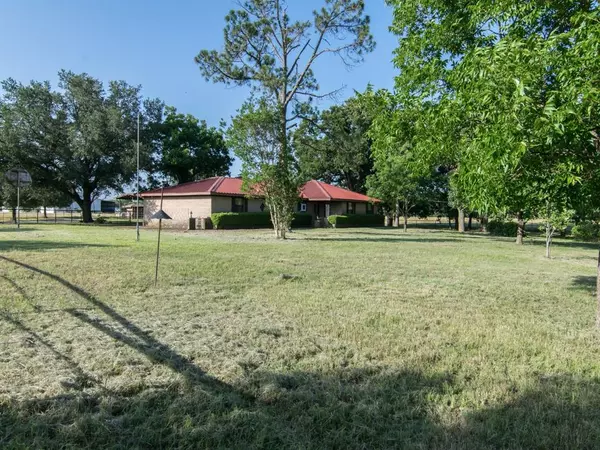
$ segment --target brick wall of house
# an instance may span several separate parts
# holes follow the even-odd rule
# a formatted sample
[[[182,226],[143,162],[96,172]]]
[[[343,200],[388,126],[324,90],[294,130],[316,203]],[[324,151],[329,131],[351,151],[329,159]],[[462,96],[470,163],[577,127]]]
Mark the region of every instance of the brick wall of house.
[[[177,228],[186,229],[188,226],[188,221],[191,211],[194,218],[201,217],[208,217],[211,213],[211,197],[203,196],[195,197],[164,197],[163,204],[163,209],[173,220],[163,220],[163,227],[168,228]],[[159,210],[160,204],[160,197],[144,198],[144,221],[146,226],[153,227],[158,226],[158,221],[149,219],[153,214]]]

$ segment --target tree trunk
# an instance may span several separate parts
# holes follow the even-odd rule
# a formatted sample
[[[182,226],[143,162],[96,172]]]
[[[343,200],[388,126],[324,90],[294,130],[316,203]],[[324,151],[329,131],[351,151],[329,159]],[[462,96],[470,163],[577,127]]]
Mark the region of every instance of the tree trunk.
[[[461,234],[465,232],[465,211],[463,208],[459,208],[458,211],[458,230]]]
[[[597,270],[597,283],[596,287],[597,305],[597,309],[596,326],[600,328],[600,250],[599,252]]]
[[[93,221],[92,213],[91,208],[91,202],[86,201],[84,200],[80,206],[82,210],[82,221],[85,223],[92,223]]]
[[[474,213],[470,213],[468,219],[468,230],[470,230],[471,232],[472,228],[473,214]]]
[[[480,231],[483,232],[487,232],[487,226],[488,220],[486,216],[480,218]]]
[[[524,231],[524,224],[523,213],[524,212],[520,211],[517,214],[517,222],[518,226],[517,231],[517,236],[516,241],[517,245],[523,245]]]
[[[545,257],[548,259],[552,258],[551,257],[551,247],[553,232],[554,231],[550,223],[546,223],[546,252]]]
[[[43,207],[43,216],[46,220],[48,218],[47,213],[47,208],[45,204]]]
[[[16,207],[12,207],[12,219],[13,223],[17,224],[17,211]]]
[[[403,228],[404,232],[407,232],[408,224],[408,216],[405,212],[404,217],[404,221]]]
[[[397,200],[394,214],[393,219],[393,227],[399,227],[400,225],[400,200]]]

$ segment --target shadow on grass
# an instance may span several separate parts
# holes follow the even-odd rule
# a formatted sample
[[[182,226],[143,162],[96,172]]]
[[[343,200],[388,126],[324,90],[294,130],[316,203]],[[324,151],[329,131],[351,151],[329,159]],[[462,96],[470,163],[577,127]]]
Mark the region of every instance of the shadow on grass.
[[[474,410],[453,410],[446,398],[458,389],[453,378],[445,374],[427,375],[417,371],[393,371],[344,369],[326,375],[308,372],[273,373],[254,372],[226,391],[216,393],[199,387],[163,386],[128,395],[73,395],[47,399],[0,404],[0,427],[5,433],[0,445],[7,447],[63,448],[67,447],[84,448],[301,448],[305,449],[332,448],[346,449],[383,448],[493,449],[500,448],[596,448],[600,440],[600,382],[593,380],[579,381],[567,376],[541,380],[530,391],[507,394],[508,400],[498,405]],[[245,397],[256,397],[253,402],[241,402],[239,392]],[[454,419],[451,424],[439,417],[441,412]]]
[[[584,380],[565,375],[540,377],[528,391],[507,390],[499,404],[484,407],[468,396],[461,398],[462,391],[470,388],[469,383],[448,373],[425,373],[417,370],[334,368],[326,372],[295,371],[287,372],[251,371],[234,383],[227,384],[207,375],[197,366],[154,338],[88,292],[57,275],[13,259],[0,257],[4,261],[44,276],[68,289],[105,314],[107,319],[99,319],[77,309],[68,310],[74,317],[134,349],[154,361],[182,374],[185,381],[161,386],[142,386],[135,390],[104,391],[94,376],[83,372],[74,360],[57,352],[48,340],[10,316],[4,318],[45,347],[72,369],[80,384],[99,388],[46,399],[0,401],[0,448],[115,448],[119,449],[138,448],[338,448],[342,449],[385,448],[493,449],[498,448],[597,448],[600,440],[600,380]]]
[[[0,251],[43,251],[57,249],[82,248],[89,247],[99,248],[112,247],[119,247],[119,245],[111,244],[82,243],[70,242],[62,242],[38,240],[8,240],[4,241],[0,241]]]
[[[577,248],[593,250],[598,251],[600,248],[600,244],[596,243],[579,241],[573,240],[562,239],[560,240],[552,240],[552,246],[560,247],[564,247],[577,249]],[[545,246],[545,242],[543,236],[538,240],[533,240],[532,245]]]
[[[80,287],[71,283],[64,278],[28,264],[0,255],[0,261],[4,261],[36,273],[45,276],[67,288],[92,306],[98,309],[108,316],[109,321],[104,321],[96,317],[92,318],[82,308],[71,308],[64,310],[74,317],[133,348],[146,356],[155,363],[166,365],[173,370],[182,374],[189,382],[199,382],[212,385],[213,388],[226,386],[219,381],[206,375],[201,369],[154,338],[147,332],[141,329],[116,311]],[[113,328],[112,324],[117,324],[126,330],[128,334],[120,332]]]
[[[0,224],[0,233],[3,232],[11,232],[18,233],[35,231],[39,231],[40,230],[36,228],[32,228],[28,226],[23,226],[19,229],[16,228],[16,225]]]
[[[571,288],[574,289],[587,291],[593,294],[596,292],[597,280],[597,276],[577,276],[572,280],[571,284]]]
[[[395,238],[389,237],[377,237],[379,234],[373,234],[373,238],[355,237],[350,237],[352,236],[345,237],[337,235],[318,237],[303,237],[302,240],[310,241],[355,242],[379,242],[396,243],[400,244],[404,242],[427,243],[449,243],[464,242],[464,238],[460,237],[453,238],[451,237],[429,238],[409,237],[405,235],[399,235]]]

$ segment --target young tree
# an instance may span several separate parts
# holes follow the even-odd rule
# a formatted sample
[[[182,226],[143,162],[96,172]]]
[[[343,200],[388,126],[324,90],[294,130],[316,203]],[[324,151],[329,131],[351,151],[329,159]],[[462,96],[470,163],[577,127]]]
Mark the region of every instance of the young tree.
[[[295,162],[290,142],[290,129],[312,98],[321,96],[313,68],[316,61],[327,55],[338,55],[346,65],[361,63],[365,54],[374,48],[374,42],[369,30],[369,17],[364,15],[364,0],[326,0],[322,9],[313,12],[313,21],[291,21],[285,0],[240,0],[239,9],[231,11],[225,18],[224,47],[222,51],[202,50],[195,59],[204,77],[209,81],[239,86],[251,86],[261,103],[254,106],[253,111],[261,111],[268,103],[269,115],[276,114],[277,128],[267,127],[274,134],[273,141],[278,143],[273,163],[277,169],[261,174],[262,183],[274,186],[273,195],[279,196],[278,200],[273,199],[274,228],[278,237],[284,238],[292,219],[287,212],[297,200],[299,186],[293,168]],[[261,159],[256,154],[252,159]],[[260,153],[260,148],[253,151]]]
[[[256,194],[265,198],[265,203],[269,210],[277,238],[284,238],[287,228],[282,228],[287,224],[291,224],[298,199],[298,193],[295,187],[299,185],[301,180],[295,165],[290,164],[290,169],[285,172],[280,171],[280,143],[276,132],[279,125],[277,106],[270,103],[265,99],[255,102],[248,102],[243,105],[227,132],[227,142],[237,156],[243,163],[243,171],[244,189],[251,195]]]
[[[10,79],[1,83],[5,94],[0,101],[0,146],[21,166],[29,171],[35,181],[51,190],[68,196],[81,207],[84,222],[92,222],[91,203],[101,192],[111,189],[118,190],[133,179],[136,166],[135,140],[138,113],[142,112],[142,124],[146,129],[149,122],[160,121],[162,103],[157,100],[142,101],[139,87],[133,87],[121,81],[110,82],[106,91],[102,83],[86,74],[76,74],[62,70],[59,74],[59,91],[53,91],[48,83],[33,82],[27,86]],[[149,148],[144,145],[144,159],[148,160]]]
[[[228,176],[232,160],[221,132],[214,128],[209,128],[206,123],[190,115],[179,114],[174,107],[166,107],[164,120],[155,127],[158,150],[157,159],[155,166],[158,171],[175,182],[182,183],[214,176]]]

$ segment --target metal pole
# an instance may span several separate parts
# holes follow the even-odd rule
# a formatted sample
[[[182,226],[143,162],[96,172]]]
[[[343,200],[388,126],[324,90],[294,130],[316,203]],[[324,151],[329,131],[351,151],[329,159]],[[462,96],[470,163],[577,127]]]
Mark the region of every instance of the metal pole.
[[[157,246],[156,262],[155,271],[155,284],[154,282],[155,287],[157,286],[158,270],[159,264],[160,242],[161,233],[162,225],[162,219],[159,219],[158,239]],[[162,210],[163,203],[164,187],[161,190],[160,210]]]
[[[136,214],[136,241],[140,241],[140,235],[139,212],[139,202],[140,180],[139,176],[140,162],[140,114],[138,111],[137,124],[137,176],[136,174],[137,181],[136,202],[136,206],[135,210]],[[160,220],[159,222],[159,231],[160,229]],[[159,234],[160,237],[160,231]]]
[[[157,248],[156,262],[155,271],[155,284],[154,282],[155,288],[157,285],[158,272],[159,264],[159,260],[160,244],[160,240],[162,224],[162,219],[159,219],[158,241]]]
[[[17,228],[20,229],[20,173],[17,169]]]

